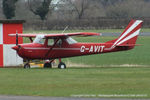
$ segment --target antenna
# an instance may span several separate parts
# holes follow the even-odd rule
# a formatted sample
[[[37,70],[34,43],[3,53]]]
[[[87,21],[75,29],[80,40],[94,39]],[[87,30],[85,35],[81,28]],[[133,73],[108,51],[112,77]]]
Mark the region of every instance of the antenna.
[[[62,34],[66,31],[69,26],[66,26],[62,33]]]

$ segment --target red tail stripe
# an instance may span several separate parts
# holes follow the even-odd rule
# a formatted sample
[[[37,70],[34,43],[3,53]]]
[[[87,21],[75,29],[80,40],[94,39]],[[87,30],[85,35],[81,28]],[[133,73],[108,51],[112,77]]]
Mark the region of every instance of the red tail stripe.
[[[119,41],[118,42],[122,41],[124,39],[136,31],[141,28],[142,23],[141,23],[138,25],[130,32],[123,38]]]
[[[136,20],[133,20],[133,18],[130,22],[121,35],[122,35],[134,24]],[[120,37],[121,37],[121,36],[120,35]]]

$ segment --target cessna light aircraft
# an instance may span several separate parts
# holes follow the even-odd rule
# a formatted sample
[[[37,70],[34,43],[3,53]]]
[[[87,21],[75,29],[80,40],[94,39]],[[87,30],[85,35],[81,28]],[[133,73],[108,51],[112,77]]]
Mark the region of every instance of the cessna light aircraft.
[[[12,47],[12,49],[16,50],[16,51],[20,57],[27,61],[25,65],[24,64],[24,68],[30,68],[30,64],[29,61],[35,59],[50,60],[44,64],[44,68],[51,68],[52,66],[51,64],[53,60],[58,59],[59,59],[59,63],[58,68],[62,69],[67,67],[66,66],[65,63],[62,62],[61,59],[62,58],[78,56],[88,55],[105,53],[112,52],[123,51],[132,49],[137,45],[135,44],[141,28],[141,26],[143,22],[140,20],[131,20],[131,21],[120,36],[116,39],[103,43],[79,43],[72,38],[70,37],[73,36],[98,36],[101,34],[99,33],[91,33],[86,32],[74,33],[54,34],[10,34],[8,35],[16,37],[16,46]],[[18,37],[27,37],[30,39],[31,43],[22,44],[18,44]],[[34,40],[33,42],[33,38],[35,38]]]

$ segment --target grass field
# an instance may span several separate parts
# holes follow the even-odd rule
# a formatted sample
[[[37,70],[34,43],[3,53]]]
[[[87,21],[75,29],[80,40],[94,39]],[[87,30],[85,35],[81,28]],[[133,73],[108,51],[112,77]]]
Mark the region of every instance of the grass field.
[[[0,94],[3,95],[20,95],[41,96],[47,96],[70,97],[76,95],[97,95],[94,97],[98,97],[98,95],[145,95],[140,98],[149,98],[150,96],[150,68],[143,67],[139,68],[134,67],[130,68],[118,68],[99,68],[93,67],[95,68],[69,68],[64,70],[54,69],[28,69],[30,70],[15,68],[6,68],[0,69]],[[125,96],[126,98],[129,97],[131,98],[130,96]],[[138,98],[133,96],[132,98],[134,98]],[[122,96],[117,96],[120,97]]]

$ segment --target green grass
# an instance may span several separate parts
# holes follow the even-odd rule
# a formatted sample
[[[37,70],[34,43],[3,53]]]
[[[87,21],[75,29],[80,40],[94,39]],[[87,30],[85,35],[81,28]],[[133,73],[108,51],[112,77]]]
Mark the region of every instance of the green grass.
[[[47,96],[70,97],[71,95],[92,94],[96,95],[103,94],[108,95],[112,94],[123,95],[142,94],[147,95],[146,98],[150,98],[150,68],[133,68],[135,67],[129,68],[99,68],[93,67],[95,68],[69,68],[64,70],[54,69],[31,69],[29,70],[17,68],[1,68],[0,71],[0,94],[3,95],[20,95],[41,96]]]

